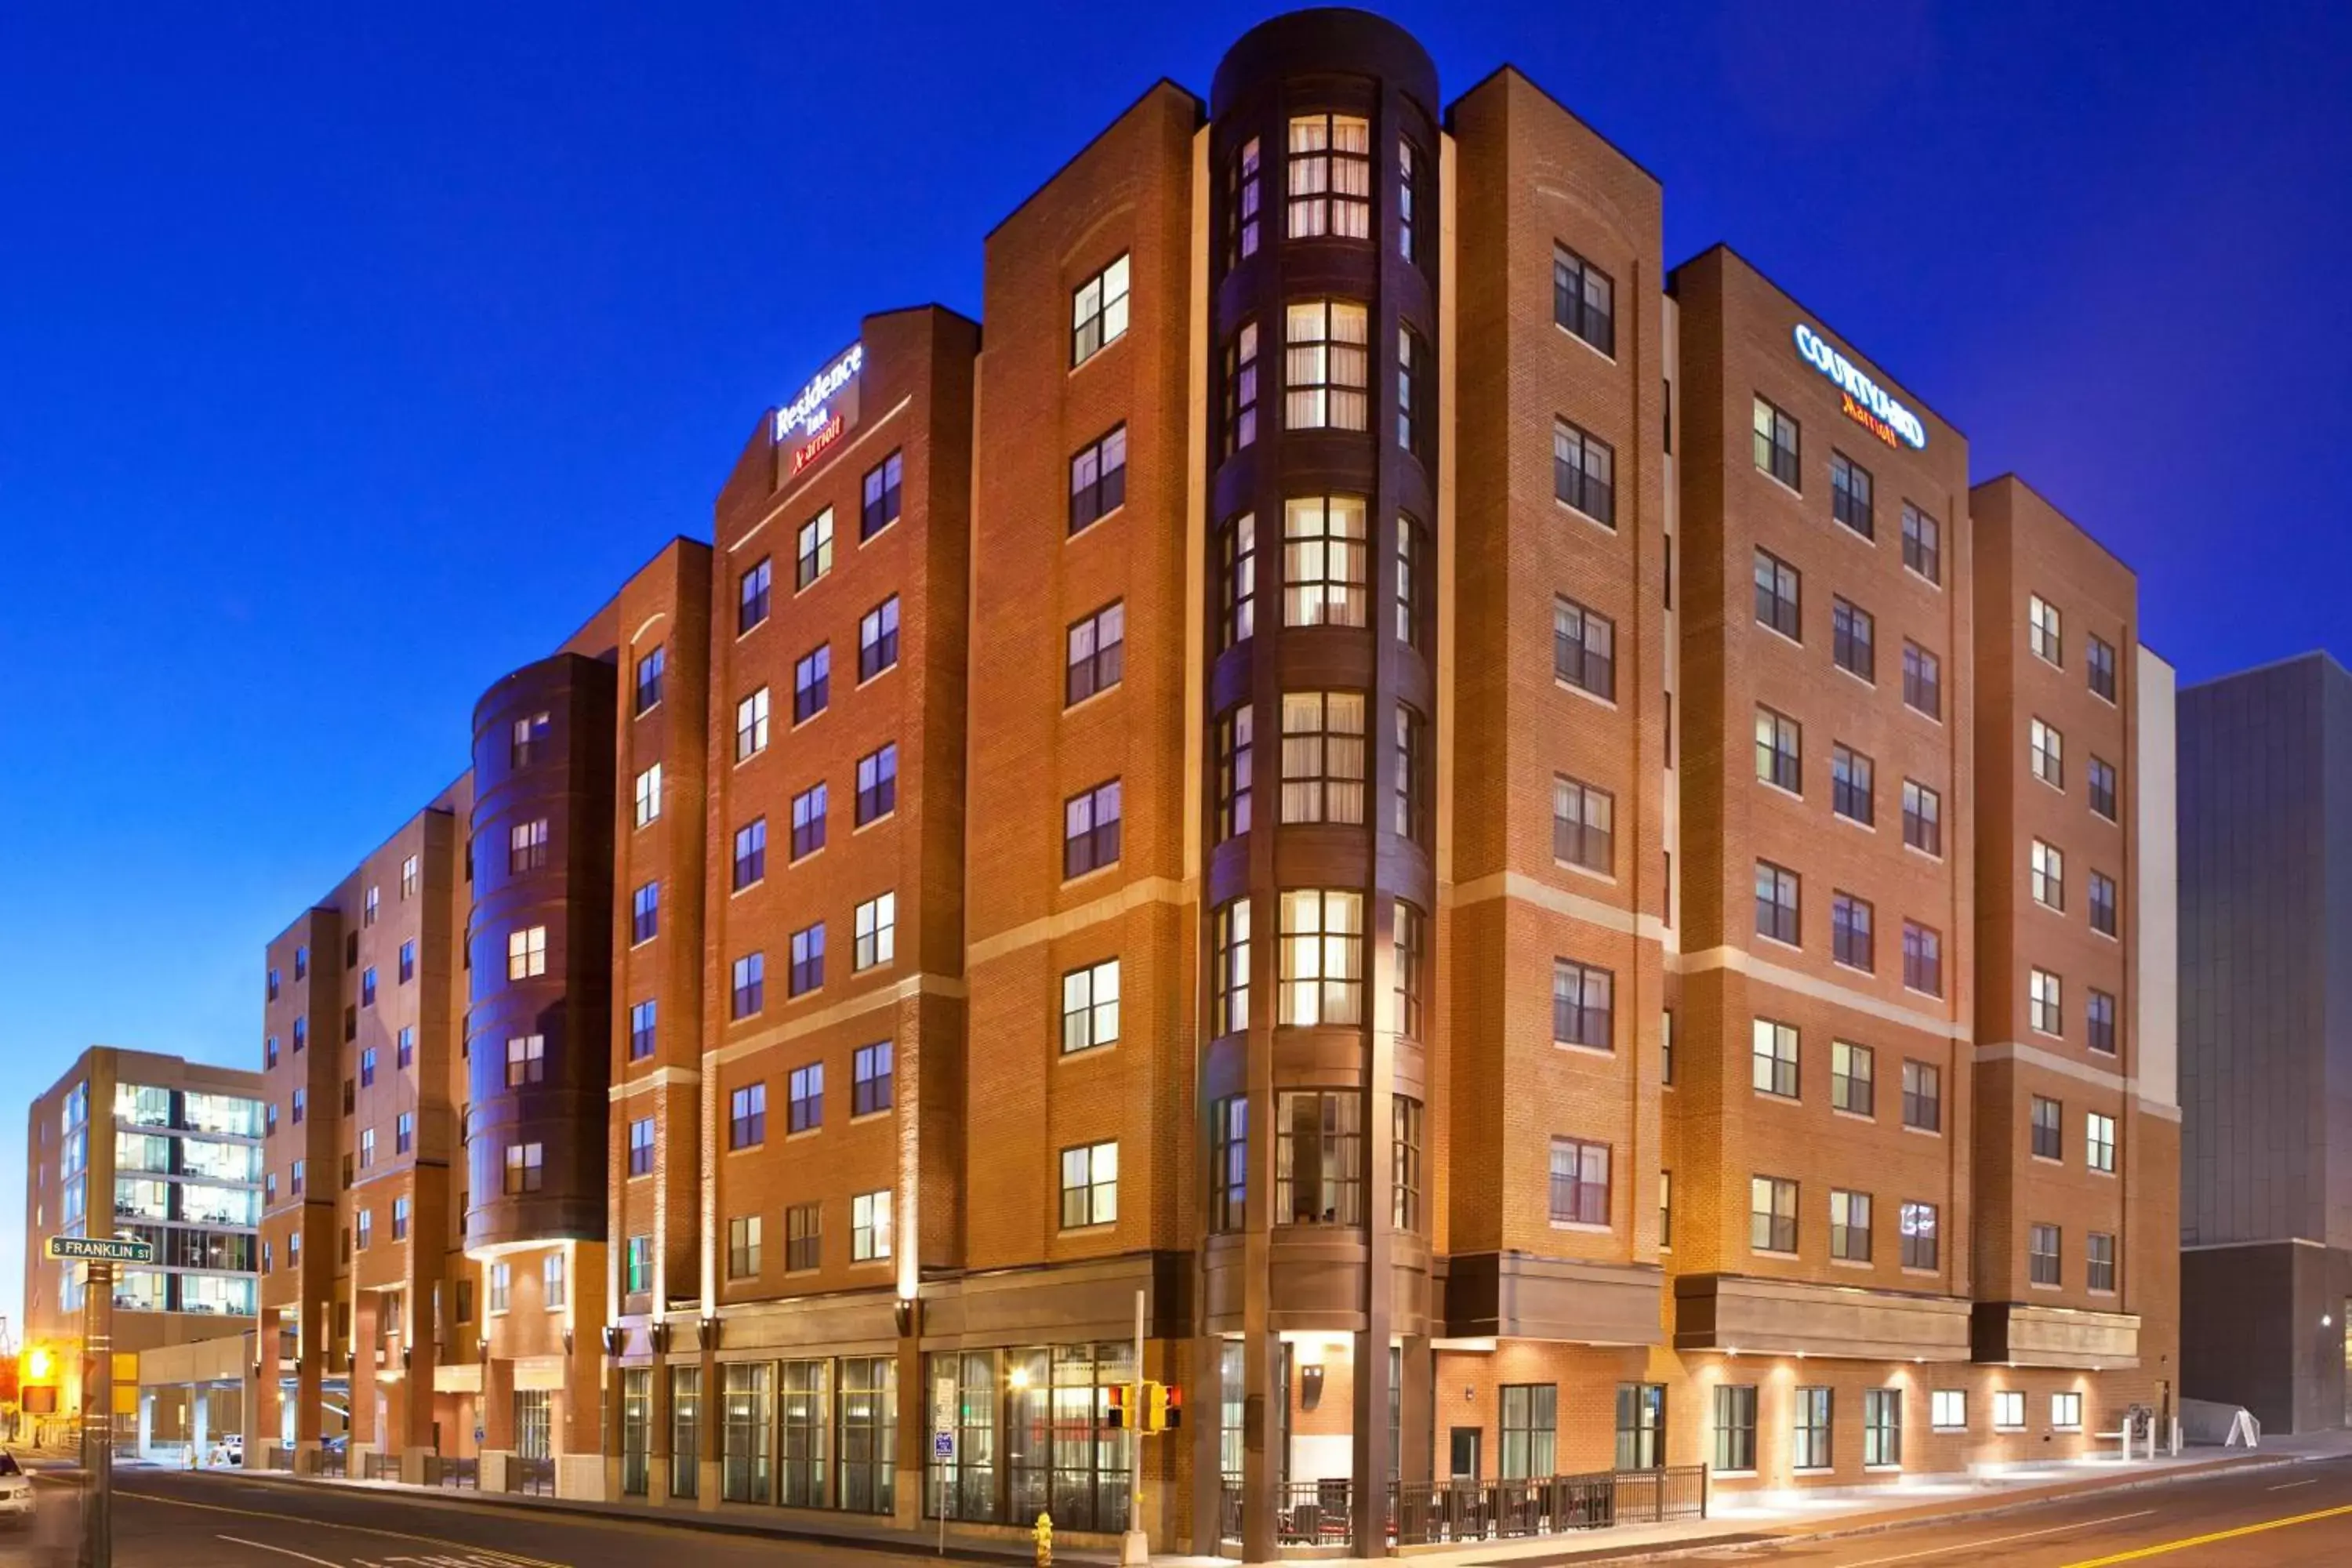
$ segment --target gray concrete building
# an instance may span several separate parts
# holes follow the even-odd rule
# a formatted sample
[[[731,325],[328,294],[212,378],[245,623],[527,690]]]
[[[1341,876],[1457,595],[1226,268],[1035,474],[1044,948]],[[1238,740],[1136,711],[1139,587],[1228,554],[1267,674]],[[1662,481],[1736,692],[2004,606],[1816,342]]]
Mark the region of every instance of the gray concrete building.
[[[2318,651],[2187,689],[2179,695],[2180,1031],[2182,1106],[2182,1378],[2185,1395],[2244,1405],[2273,1433],[2345,1426],[2347,1417],[2346,1316],[2352,1308],[2352,676],[2329,654]]]

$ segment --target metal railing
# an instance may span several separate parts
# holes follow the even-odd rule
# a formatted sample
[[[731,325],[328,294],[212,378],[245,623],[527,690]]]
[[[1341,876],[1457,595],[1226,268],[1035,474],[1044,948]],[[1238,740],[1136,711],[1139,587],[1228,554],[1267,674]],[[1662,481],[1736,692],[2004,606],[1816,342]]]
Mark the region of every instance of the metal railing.
[[[514,1492],[539,1495],[552,1495],[555,1489],[555,1460],[551,1458],[530,1458],[516,1456],[509,1460],[509,1490]]]
[[[434,1455],[426,1458],[425,1468],[425,1485],[453,1489],[479,1489],[478,1458],[457,1458]]]
[[[312,1475],[324,1478],[348,1479],[348,1449],[322,1447],[314,1452]]]
[[[295,1451],[292,1447],[280,1444],[264,1446],[261,1454],[264,1470],[293,1472],[295,1468]]]
[[[1297,1546],[1353,1549],[1351,1496],[1353,1484],[1347,1479],[1331,1479],[1316,1481],[1296,1482],[1276,1489],[1276,1546]]]
[[[399,1481],[402,1478],[401,1456],[396,1453],[385,1453],[370,1451],[362,1456],[362,1479],[373,1481]]]
[[[1662,1522],[1706,1518],[1709,1500],[1709,1473],[1706,1466],[1702,1465],[1615,1471],[1614,1521],[1619,1523]]]
[[[1663,1522],[1706,1518],[1709,1499],[1708,1468],[1693,1466],[1505,1480],[1465,1480],[1386,1488],[1386,1548],[1533,1537],[1633,1523]],[[1286,1548],[1353,1549],[1352,1486],[1346,1479],[1281,1485],[1276,1492],[1276,1545]],[[1220,1534],[1223,1542],[1238,1547],[1243,1539],[1243,1486],[1229,1477],[1220,1489]]]

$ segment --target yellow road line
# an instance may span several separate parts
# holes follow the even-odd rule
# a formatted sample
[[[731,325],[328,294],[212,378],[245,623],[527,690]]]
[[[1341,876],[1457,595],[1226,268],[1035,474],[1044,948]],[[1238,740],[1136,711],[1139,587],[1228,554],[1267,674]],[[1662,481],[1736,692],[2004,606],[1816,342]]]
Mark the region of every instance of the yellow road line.
[[[2352,1504],[2341,1506],[2140,1548],[2067,1565],[2067,1568],[2102,1568],[2278,1529],[2352,1514]]]
[[[118,1500],[125,1499],[288,1522],[445,1546],[478,1556],[499,1558],[530,1568],[569,1568],[565,1565],[474,1543],[320,1519],[197,1502],[152,1493],[118,1489],[113,1495]]]

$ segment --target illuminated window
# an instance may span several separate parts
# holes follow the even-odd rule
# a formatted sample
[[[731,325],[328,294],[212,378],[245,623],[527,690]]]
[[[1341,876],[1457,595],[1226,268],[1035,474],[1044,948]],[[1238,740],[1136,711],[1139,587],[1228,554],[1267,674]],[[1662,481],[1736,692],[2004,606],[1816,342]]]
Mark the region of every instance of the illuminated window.
[[[1751,1083],[1756,1092],[1790,1100],[1800,1097],[1800,1037],[1798,1029],[1791,1025],[1759,1017],[1751,1020]]]
[[[509,1144],[505,1151],[505,1191],[511,1195],[541,1192],[543,1183],[543,1149],[540,1142]],[[505,1266],[499,1264],[498,1268],[502,1272]]]
[[[1606,1143],[1559,1137],[1551,1139],[1549,1155],[1549,1216],[1553,1223],[1606,1226],[1611,1223],[1611,1147]]]
[[[2061,613],[2057,607],[2037,595],[2029,595],[2029,646],[2033,654],[2051,665],[2063,668],[2063,638]]]
[[[1865,1118],[1874,1115],[1874,1053],[1870,1047],[1842,1040],[1832,1042],[1832,1105],[1836,1110]]]
[[[2063,1036],[2063,982],[2056,973],[2035,967],[2030,973],[2030,1013],[2032,1025],[2037,1031],[2053,1036]]]
[[[1759,705],[1755,715],[1755,767],[1757,779],[1793,794],[1801,794],[1801,728],[1795,720]]]
[[[1291,301],[1286,310],[1285,425],[1291,430],[1323,428],[1359,431],[1368,428],[1370,367],[1368,310],[1362,303],[1325,299]]]
[[[2063,734],[2055,728],[2038,718],[2032,718],[2029,728],[2030,764],[2034,776],[2055,788],[2063,789]]]
[[[635,785],[635,822],[636,826],[643,827],[658,819],[662,807],[662,764],[656,762],[637,775]]]
[[[1801,489],[1800,456],[1800,433],[1798,422],[1762,396],[1754,398],[1753,417],[1754,458],[1756,467],[1792,489]]]
[[[1282,697],[1283,741],[1282,820],[1286,823],[1328,822],[1355,824],[1363,821],[1363,782],[1365,774],[1364,700],[1359,692],[1286,692]]]
[[[852,1200],[852,1262],[887,1260],[892,1253],[892,1193],[886,1189],[855,1195]]]
[[[1363,911],[1361,895],[1351,891],[1305,889],[1282,892],[1279,958],[1279,1023],[1287,1026],[1358,1025],[1362,1022]]]
[[[1293,238],[1328,237],[1365,240],[1370,236],[1370,149],[1369,122],[1364,118],[1333,114],[1293,116],[1288,122],[1287,233]]]
[[[544,975],[546,965],[547,933],[545,926],[538,926],[512,931],[509,936],[509,974],[510,981]]]
[[[736,717],[735,758],[740,763],[764,751],[768,745],[771,703],[769,688],[762,686],[739,701]]]
[[[1830,1194],[1830,1256],[1834,1259],[1852,1262],[1869,1262],[1872,1256],[1872,1197],[1869,1194],[1833,1189]]]
[[[856,905],[854,913],[854,970],[862,971],[892,962],[895,957],[896,896],[893,890]]]
[[[543,1082],[545,1068],[545,1041],[542,1034],[510,1037],[506,1041],[506,1082],[509,1088]]]
[[[799,529],[796,542],[796,591],[805,590],[832,570],[835,529],[833,509],[827,508]]]
[[[1244,1032],[1250,1024],[1250,971],[1251,907],[1246,898],[1236,899],[1219,908],[1216,920],[1213,1008],[1213,1026],[1218,1035]]]
[[[1063,1150],[1061,1153],[1061,1227],[1067,1230],[1113,1223],[1118,1219],[1118,1144],[1114,1141]]]
[[[1750,1244],[1752,1251],[1793,1254],[1798,1250],[1798,1184],[1793,1180],[1757,1175],[1751,1178],[1751,1223]]]
[[[1130,258],[1123,253],[1100,272],[1086,280],[1073,292],[1072,364],[1079,365],[1124,335],[1129,322]]]
[[[1120,976],[1118,961],[1115,958],[1066,973],[1062,978],[1061,1048],[1066,1055],[1113,1043],[1118,1038],[1120,1021]]]

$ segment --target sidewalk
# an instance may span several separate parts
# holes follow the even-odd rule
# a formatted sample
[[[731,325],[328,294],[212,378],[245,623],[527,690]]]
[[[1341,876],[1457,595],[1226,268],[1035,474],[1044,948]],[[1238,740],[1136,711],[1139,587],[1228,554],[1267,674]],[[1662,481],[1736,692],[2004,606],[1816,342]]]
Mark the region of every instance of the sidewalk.
[[[1655,1561],[1735,1546],[1868,1534],[1909,1525],[2000,1513],[2097,1492],[2158,1486],[2205,1475],[2352,1457],[2352,1432],[2271,1439],[2256,1451],[2200,1447],[2126,1466],[2109,1457],[2019,1468],[1998,1476],[1919,1476],[1891,1486],[1826,1489],[1800,1492],[1718,1494],[1706,1520],[1409,1550],[1414,1568],[1454,1568],[1527,1562],[1530,1568]],[[848,1549],[932,1556],[940,1552],[938,1533],[839,1519],[670,1510],[630,1503],[600,1502],[239,1470],[244,1479],[292,1487],[397,1494],[453,1504],[647,1523],[737,1535],[814,1542]],[[1026,1539],[999,1541],[949,1534],[944,1553],[950,1560],[1000,1564],[1032,1562]],[[1056,1548],[1057,1563],[1115,1564],[1115,1550]],[[1163,1553],[1151,1558],[1157,1568],[1202,1568],[1231,1560]],[[1335,1560],[1357,1563],[1394,1563],[1391,1558]]]

